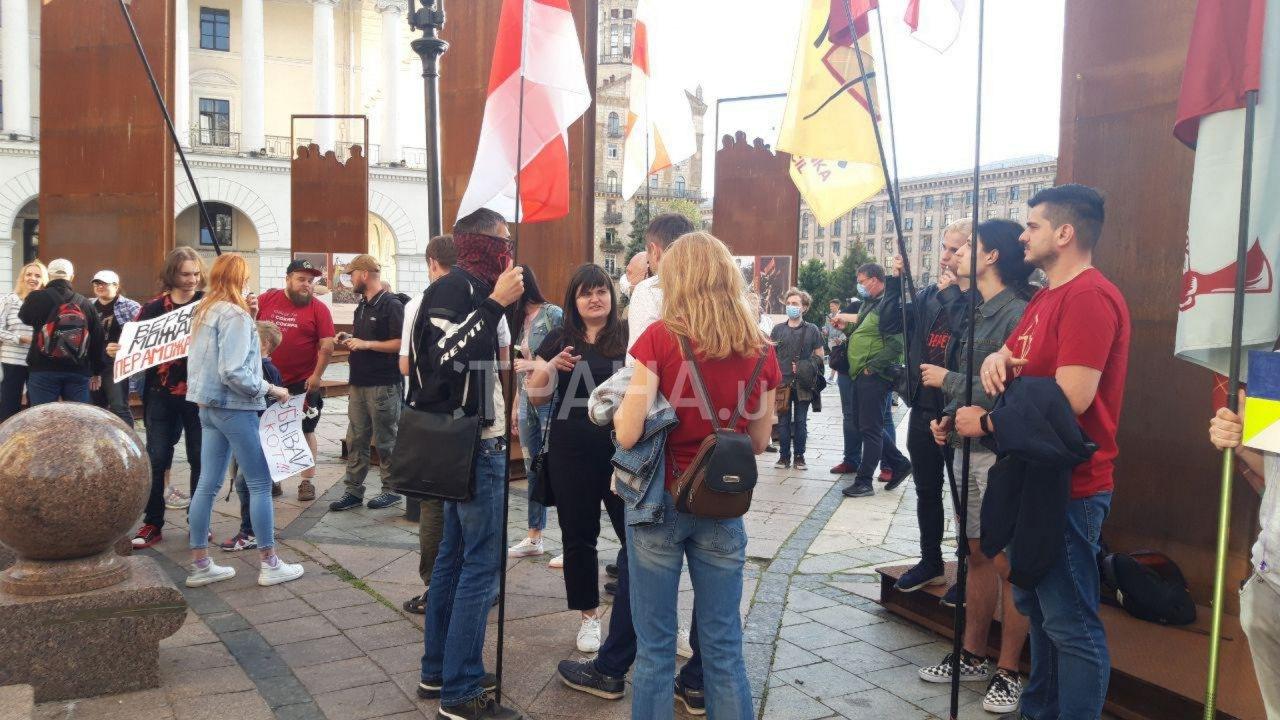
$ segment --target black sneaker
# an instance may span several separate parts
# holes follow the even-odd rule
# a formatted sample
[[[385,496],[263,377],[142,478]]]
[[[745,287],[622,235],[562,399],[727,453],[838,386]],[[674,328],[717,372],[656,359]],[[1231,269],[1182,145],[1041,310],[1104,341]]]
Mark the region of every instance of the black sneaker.
[[[690,688],[684,685],[681,678],[678,675],[675,680],[674,690],[675,698],[683,704],[686,712],[689,714],[699,716],[706,714],[705,703],[705,696],[703,690]]]
[[[766,447],[765,452],[774,453],[778,452],[778,447],[772,442]]]
[[[971,653],[966,650],[962,650],[959,665],[961,682],[968,682],[987,681],[992,674],[989,660]],[[946,683],[951,681],[952,675],[952,653],[947,653],[941,662],[935,665],[919,668],[918,673],[919,677],[927,682],[938,683]]]
[[[619,568],[617,564],[610,563],[605,566],[605,571],[608,576],[615,579],[619,577]]]
[[[1011,713],[1018,709],[1023,688],[1018,673],[1004,668],[998,668],[991,680],[983,699],[983,707],[986,711],[998,714]]]
[[[895,590],[906,593],[917,591],[927,586],[940,584],[945,582],[945,569],[939,564],[920,562],[911,568],[901,576],[894,586]]]
[[[439,679],[430,681],[423,681],[419,683],[417,690],[418,697],[424,699],[439,699],[441,694],[442,683]],[[496,688],[497,681],[495,675],[487,672],[481,680],[481,687],[487,693],[493,692]]]
[[[907,461],[906,463],[892,470],[892,477],[885,485],[885,490],[890,491],[894,490],[911,477],[913,468],[911,462]]]
[[[793,467],[797,470],[802,471],[807,470],[807,466],[804,459],[803,455],[796,455]]]
[[[955,608],[959,604],[963,604],[963,599],[960,594],[958,584],[953,584],[947,591],[940,601],[941,604],[950,608]]]
[[[609,594],[616,596],[618,589],[618,583],[614,581],[604,583],[604,591]]]
[[[856,498],[873,496],[875,492],[870,482],[862,482],[856,481],[841,491],[845,497]]]
[[[565,685],[573,689],[606,699],[613,700],[621,699],[625,693],[625,678],[608,676],[601,673],[595,667],[594,660],[565,660],[558,664],[557,672]]]
[[[363,503],[362,499],[349,493],[345,493],[339,500],[332,502],[329,506],[330,510],[335,512],[344,511],[361,506]]]
[[[385,492],[368,501],[367,506],[370,509],[384,509],[399,504],[403,500],[402,496],[392,493]]]
[[[437,720],[522,720],[523,715],[517,711],[504,707],[491,694],[484,693],[470,701],[456,706],[445,706],[441,705],[436,716]]]

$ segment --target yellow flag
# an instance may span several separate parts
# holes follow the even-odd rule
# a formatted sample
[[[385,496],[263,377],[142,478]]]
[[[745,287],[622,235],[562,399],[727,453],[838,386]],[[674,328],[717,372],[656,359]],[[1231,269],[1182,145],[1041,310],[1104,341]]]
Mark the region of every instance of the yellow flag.
[[[793,155],[791,177],[820,224],[828,224],[884,188],[884,178],[876,142],[871,110],[875,97],[874,67],[869,38],[859,30],[859,22],[852,23],[862,55],[863,65],[871,81],[872,99],[866,97],[856,51],[853,46],[833,43],[828,31],[828,15],[832,9],[831,0],[805,0],[807,7],[799,41],[787,106],[777,148]],[[865,16],[857,18],[865,28]],[[875,4],[853,2],[854,6]]]

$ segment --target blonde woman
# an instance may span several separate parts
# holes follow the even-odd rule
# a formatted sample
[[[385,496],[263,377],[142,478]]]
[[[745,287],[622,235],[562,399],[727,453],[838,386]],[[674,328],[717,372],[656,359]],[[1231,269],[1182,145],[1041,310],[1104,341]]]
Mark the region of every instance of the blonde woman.
[[[44,288],[48,281],[48,274],[45,265],[37,260],[24,266],[21,270],[15,291],[5,296],[0,302],[0,363],[3,369],[3,378],[0,382],[0,423],[20,411],[22,397],[28,377],[27,357],[34,330],[31,326],[24,323],[18,317],[19,310],[30,292]]]
[[[193,335],[188,358],[187,400],[198,405],[202,431],[201,476],[190,504],[189,521],[193,568],[185,583],[192,588],[235,577],[235,568],[216,565],[208,555],[212,505],[226,475],[233,454],[250,492],[250,517],[262,560],[258,585],[273,585],[296,579],[303,574],[303,566],[284,562],[275,553],[271,474],[260,444],[258,412],[265,409],[267,397],[281,403],[289,398],[288,390],[264,380],[258,331],[245,298],[249,276],[248,265],[240,255],[224,254],[216,260],[210,273],[208,292],[197,307],[192,321]]]
[[[706,232],[686,233],[666,250],[658,273],[664,298],[660,322],[652,324],[629,350],[636,361],[634,377],[615,419],[617,442],[629,450],[641,439],[645,420],[659,392],[670,401],[679,422],[666,437],[665,466],[652,482],[664,481],[660,521],[632,525],[648,519],[628,514],[627,541],[633,621],[637,637],[632,718],[651,720],[673,718],[672,688],[678,623],[677,600],[682,565],[687,557],[695,595],[696,622],[703,656],[707,714],[712,719],[748,720],[755,717],[744,664],[739,610],[747,539],[742,519],[716,520],[678,512],[672,495],[680,471],[689,466],[702,442],[714,429],[698,398],[682,343],[687,342],[700,367],[712,408],[725,421],[740,402],[744,413],[734,429],[749,434],[756,454],[764,452],[774,420],[774,393],[782,374],[773,348],[758,326],[758,314],[746,299],[742,276],[725,244]],[[755,386],[747,385],[762,353],[766,359]]]

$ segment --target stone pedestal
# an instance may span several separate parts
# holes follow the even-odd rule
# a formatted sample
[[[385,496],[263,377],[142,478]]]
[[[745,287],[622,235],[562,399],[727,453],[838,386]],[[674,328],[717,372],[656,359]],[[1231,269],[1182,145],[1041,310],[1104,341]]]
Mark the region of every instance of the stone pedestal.
[[[12,685],[0,687],[0,720],[31,720],[34,713],[34,697],[32,688],[28,685]]]
[[[20,683],[34,686],[36,703],[133,691],[159,686],[158,641],[177,632],[184,622],[187,605],[179,590],[151,558],[130,557],[119,560],[130,568],[127,579],[109,587],[76,594],[49,596],[0,594],[0,685]]]

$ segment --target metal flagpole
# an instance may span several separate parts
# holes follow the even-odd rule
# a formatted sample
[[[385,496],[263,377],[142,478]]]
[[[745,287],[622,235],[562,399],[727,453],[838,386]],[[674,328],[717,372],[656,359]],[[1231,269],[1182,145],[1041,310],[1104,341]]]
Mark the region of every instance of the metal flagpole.
[[[444,0],[422,0],[422,9],[417,9],[415,0],[408,0],[408,21],[411,29],[423,31],[423,37],[411,41],[411,47],[420,57],[423,67],[425,115],[426,121],[427,207],[428,232],[431,237],[440,236],[442,229],[442,165],[440,148],[441,132],[439,88],[440,60],[450,44],[439,37],[445,21]]]
[[[973,211],[970,241],[970,286],[968,302],[966,377],[964,406],[971,406],[973,402],[975,347],[975,331],[978,293],[976,280],[979,212],[983,62],[985,0],[980,0],[978,14],[978,40],[975,127],[975,157],[973,175]],[[966,617],[965,599],[969,553],[967,523],[969,491],[968,479],[971,469],[972,439],[964,438],[962,446],[961,477],[956,481],[960,486],[958,537],[959,560],[957,576],[957,591],[961,600],[955,606],[953,649],[951,665],[950,719],[957,720],[959,711],[960,661],[963,648],[962,640]]]
[[[216,256],[221,254],[219,239],[215,234],[216,230],[196,184],[185,153],[151,66],[141,42],[136,28],[128,9],[126,0],[119,0],[119,6],[130,32],[133,43],[142,63],[167,128],[172,139],[198,207],[203,228],[208,228]]]
[[[1259,92],[1252,90],[1247,92],[1241,193],[1229,368],[1228,408],[1233,412],[1239,412],[1238,396],[1242,361],[1242,331],[1244,308],[1251,194],[1256,106]],[[1232,492],[1235,464],[1235,451],[1228,448],[1223,455],[1213,597],[1211,607],[1211,626],[1204,720],[1214,720],[1215,713],[1218,678],[1220,642]]]

